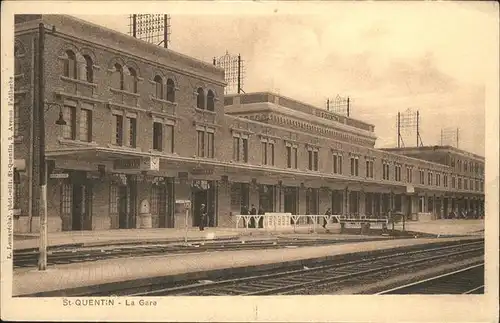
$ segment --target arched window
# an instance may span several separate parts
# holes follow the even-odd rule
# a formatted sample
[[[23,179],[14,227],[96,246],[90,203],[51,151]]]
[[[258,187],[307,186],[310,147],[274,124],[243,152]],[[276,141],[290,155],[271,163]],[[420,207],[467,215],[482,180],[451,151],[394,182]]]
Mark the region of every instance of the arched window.
[[[167,81],[167,101],[171,102],[175,102],[175,85],[173,80],[169,78]]]
[[[77,70],[76,57],[74,52],[70,50],[69,50],[67,51],[66,52],[66,58],[64,66],[64,76],[75,79],[77,78]]]
[[[86,71],[86,75],[85,80],[90,83],[93,82],[93,63],[91,57],[87,55],[84,55]]]
[[[133,93],[137,93],[137,72],[132,68],[128,68],[130,76],[130,80],[129,85],[127,90]]]
[[[211,90],[209,90],[207,96],[207,110],[210,111],[214,111],[215,109],[215,96],[213,91]]]
[[[156,93],[155,97],[159,99],[163,99],[163,83],[162,78],[158,75],[156,75],[154,79],[156,90],[155,94]]]
[[[114,66],[115,72],[114,70],[113,77],[113,83],[112,83],[114,88],[122,90],[124,89],[124,75],[123,68],[120,64],[116,63]]]
[[[197,108],[199,109],[203,109],[205,108],[204,95],[204,91],[200,86],[197,91]]]

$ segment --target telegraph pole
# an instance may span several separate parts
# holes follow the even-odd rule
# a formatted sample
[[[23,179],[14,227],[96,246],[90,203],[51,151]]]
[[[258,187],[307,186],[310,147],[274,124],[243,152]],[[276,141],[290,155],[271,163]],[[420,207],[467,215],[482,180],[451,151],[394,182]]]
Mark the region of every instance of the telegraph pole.
[[[45,148],[45,119],[44,76],[44,52],[45,30],[44,23],[40,23],[39,26],[38,67],[38,110],[39,150],[39,160],[40,164],[39,168],[40,196],[41,211],[39,215],[40,219],[39,251],[38,268],[40,270],[46,270],[47,264],[47,237],[48,233],[47,222],[47,180],[46,171]]]

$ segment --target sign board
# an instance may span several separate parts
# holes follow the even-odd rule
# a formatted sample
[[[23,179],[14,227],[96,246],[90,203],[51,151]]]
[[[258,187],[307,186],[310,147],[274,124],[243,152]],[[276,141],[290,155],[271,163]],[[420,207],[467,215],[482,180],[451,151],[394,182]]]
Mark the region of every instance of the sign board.
[[[214,170],[212,169],[199,168],[195,168],[191,170],[191,174],[194,175],[212,175],[214,172]]]
[[[50,173],[50,178],[53,179],[62,179],[69,178],[69,174],[67,173],[52,173],[51,175]]]
[[[125,169],[130,170],[139,169],[140,165],[140,159],[138,158],[134,159],[123,159],[115,160],[114,163],[114,169]]]

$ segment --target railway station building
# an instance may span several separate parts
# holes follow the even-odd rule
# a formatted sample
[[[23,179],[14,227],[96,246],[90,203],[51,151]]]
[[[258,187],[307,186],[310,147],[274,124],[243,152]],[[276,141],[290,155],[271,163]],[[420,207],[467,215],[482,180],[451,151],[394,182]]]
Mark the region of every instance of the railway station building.
[[[236,216],[245,207],[254,206],[262,212],[289,212],[293,214],[323,214],[329,207],[335,215],[385,217],[390,209],[407,215],[428,214],[434,218],[443,218],[451,212],[474,211],[479,214],[484,213],[484,157],[446,146],[420,147],[400,149],[375,149],[376,134],[373,125],[269,92],[224,95],[224,71],[212,65],[109,29],[65,15],[16,16],[15,36],[14,177],[15,232],[37,232],[39,225],[40,195],[38,172],[40,162],[38,152],[40,136],[37,124],[33,119],[33,111],[39,107],[38,90],[43,89],[45,100],[45,137],[47,165],[48,231],[100,230],[159,227],[184,228],[185,214],[178,201],[192,201],[188,224],[196,227],[200,220],[198,211],[202,203],[207,206],[209,226],[234,227]],[[38,75],[39,52],[38,42],[40,22],[44,24],[43,76]],[[66,125],[55,125],[62,118]]]

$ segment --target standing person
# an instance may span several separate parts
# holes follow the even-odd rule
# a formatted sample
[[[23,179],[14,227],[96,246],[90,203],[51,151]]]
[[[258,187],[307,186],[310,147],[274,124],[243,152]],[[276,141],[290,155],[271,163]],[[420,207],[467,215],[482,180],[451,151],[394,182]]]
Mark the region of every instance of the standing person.
[[[325,211],[325,215],[330,216],[332,213],[330,208],[327,208],[326,213]],[[324,217],[323,228],[325,228],[326,230],[327,221],[326,217],[325,219]]]
[[[259,228],[263,228],[263,223],[264,219],[262,216],[259,220],[258,226]],[[265,213],[264,209],[260,206],[259,205],[258,215],[264,215]]]
[[[240,214],[243,215],[249,215],[249,211],[247,206],[246,205],[242,205],[244,206],[241,209],[241,210]],[[246,221],[244,217],[243,220],[243,226],[246,227]]]
[[[251,206],[250,216],[251,215],[257,215],[257,210],[253,203]],[[255,218],[253,217],[251,218],[250,227],[255,228]]]
[[[205,204],[201,204],[200,211],[200,216],[199,229],[200,231],[204,231],[205,223],[207,217],[207,213],[206,209]]]

